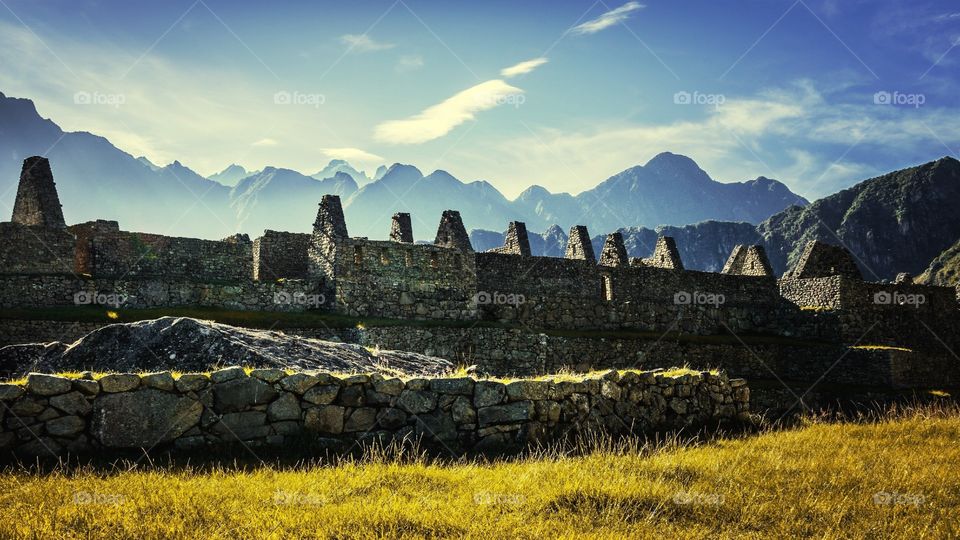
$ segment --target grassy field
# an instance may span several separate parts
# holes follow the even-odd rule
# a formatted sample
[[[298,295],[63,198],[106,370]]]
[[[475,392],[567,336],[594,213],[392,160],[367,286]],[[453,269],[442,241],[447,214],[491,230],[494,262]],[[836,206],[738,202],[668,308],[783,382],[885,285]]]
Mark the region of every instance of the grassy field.
[[[38,473],[9,468],[0,475],[0,537],[51,538],[379,538],[383,537],[562,538],[797,538],[956,538],[960,533],[960,416],[956,407],[928,408],[890,413],[879,419],[841,422],[809,420],[798,427],[739,438],[716,439],[702,444],[611,445],[578,455],[555,451],[511,461],[436,463],[421,458],[372,456],[360,461],[323,466],[161,466],[145,463]]]

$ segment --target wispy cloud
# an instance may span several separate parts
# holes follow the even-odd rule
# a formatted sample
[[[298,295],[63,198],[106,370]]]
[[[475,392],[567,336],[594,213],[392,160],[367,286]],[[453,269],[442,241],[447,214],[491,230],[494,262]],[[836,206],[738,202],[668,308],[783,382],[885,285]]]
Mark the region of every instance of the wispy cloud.
[[[418,114],[406,119],[383,122],[376,127],[374,135],[377,140],[393,144],[418,144],[444,136],[460,124],[473,119],[476,113],[510,102],[509,98],[521,95],[524,90],[511,86],[500,79],[494,79],[476,85],[424,110]]]
[[[395,44],[377,41],[366,34],[346,34],[340,37],[340,41],[348,46],[350,51],[365,52],[384,50],[394,48]]]
[[[504,69],[500,73],[503,77],[508,78],[529,73],[538,67],[548,62],[548,59],[544,57],[540,57],[519,63]]]
[[[279,143],[275,140],[271,138],[263,138],[251,143],[251,146],[260,147],[270,147],[277,146]]]
[[[591,34],[596,33],[627,19],[631,13],[647,6],[634,1],[631,1],[617,8],[604,13],[600,16],[596,18],[571,28],[571,32],[575,34]]]
[[[425,65],[424,59],[419,55],[405,55],[400,57],[395,67],[396,71],[402,73],[418,70]]]

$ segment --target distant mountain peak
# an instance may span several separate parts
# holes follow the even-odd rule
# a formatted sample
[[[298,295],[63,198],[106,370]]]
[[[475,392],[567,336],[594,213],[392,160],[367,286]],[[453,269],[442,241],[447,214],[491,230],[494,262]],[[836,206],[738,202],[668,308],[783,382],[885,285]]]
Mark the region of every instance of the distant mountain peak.
[[[701,169],[697,163],[692,159],[684,155],[667,152],[662,152],[651,159],[644,165],[644,169],[661,173],[672,172],[687,174],[698,180],[711,180],[708,174]]]

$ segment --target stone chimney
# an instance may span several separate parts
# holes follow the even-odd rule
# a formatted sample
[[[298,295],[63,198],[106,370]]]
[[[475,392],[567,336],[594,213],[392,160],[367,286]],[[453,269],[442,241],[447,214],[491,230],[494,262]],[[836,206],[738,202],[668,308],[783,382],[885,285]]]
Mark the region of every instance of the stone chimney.
[[[389,238],[391,241],[405,243],[414,243],[412,230],[411,217],[409,213],[395,213],[392,217],[391,229]]]
[[[24,160],[11,221],[18,224],[51,228],[66,228],[61,206],[48,159],[34,155]]]
[[[621,232],[615,232],[607,235],[601,253],[599,264],[603,266],[610,266],[615,267],[624,266],[628,266],[629,260]]]
[[[844,248],[815,240],[807,243],[797,263],[791,270],[784,274],[784,278],[791,278],[795,279],[825,277],[838,275],[862,281],[862,275],[852,255]]]
[[[531,252],[527,230],[523,222],[514,221],[509,224],[507,233],[504,242],[503,248],[499,251],[502,253],[514,254],[524,256],[531,256]]]
[[[737,245],[726,262],[721,272],[722,274],[757,276],[775,276],[764,249],[762,245]]]
[[[672,237],[662,236],[658,238],[653,255],[649,258],[643,260],[643,263],[647,266],[669,269],[680,270],[684,269],[675,241]]]
[[[591,262],[595,262],[594,252],[586,226],[581,225],[577,225],[571,228],[565,253],[565,258],[572,259],[587,260]]]
[[[323,195],[319,208],[316,220],[314,224],[313,232],[315,236],[319,235],[329,239],[344,239],[349,237],[347,230],[339,196],[333,195]]]
[[[458,211],[452,210],[445,210],[442,215],[434,245],[457,248],[465,253],[472,253],[473,249],[459,213]]]

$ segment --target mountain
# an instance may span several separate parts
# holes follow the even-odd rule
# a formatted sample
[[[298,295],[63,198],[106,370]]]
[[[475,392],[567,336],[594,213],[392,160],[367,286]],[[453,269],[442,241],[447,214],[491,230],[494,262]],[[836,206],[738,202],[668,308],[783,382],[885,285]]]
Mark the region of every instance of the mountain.
[[[150,169],[155,171],[161,169],[161,167],[154,164],[149,159],[144,156],[140,156],[136,160],[145,165]]]
[[[265,229],[306,232],[312,228],[312,223],[316,216],[318,202],[324,194],[334,194],[346,198],[358,189],[357,184],[351,176],[343,172],[338,172],[331,178],[319,180],[288,169],[268,167],[239,181],[230,192],[231,205],[242,230],[255,231],[259,232]]]
[[[252,171],[248,171],[242,166],[235,164],[231,164],[223,170],[208,177],[209,180],[217,182],[224,186],[231,187],[235,186],[240,180],[256,173]]]
[[[389,233],[391,217],[394,212],[411,212],[415,240],[433,239],[442,212],[447,209],[459,210],[467,227],[491,229],[504,227],[511,220],[523,219],[523,215],[518,215],[511,202],[489,183],[481,181],[463,183],[445,171],[438,170],[424,176],[420,170],[411,165],[393,164],[380,180],[363,186],[345,202],[344,208],[348,229],[352,235],[383,239]]]
[[[442,210],[459,209],[467,227],[500,230],[511,220],[525,221],[530,230],[546,230],[555,223],[563,229],[582,222],[598,233],[629,226],[681,225],[709,219],[761,221],[792,203],[807,203],[778,182],[764,178],[735,184],[716,183],[689,158],[668,153],[660,154],[645,165],[631,168],[580,194],[554,193],[534,184],[511,202],[487,181],[462,182],[442,169],[425,175],[414,167],[399,164],[378,168],[372,179],[343,160],[334,160],[311,177],[286,169],[271,168],[252,173],[235,164],[205,179],[177,161],[163,168],[119,150],[103,138],[84,132],[66,133],[50,120],[41,118],[30,100],[0,96],[0,189],[6,190],[0,201],[10,207],[23,158],[43,154],[51,160],[68,222],[75,223],[99,218],[119,220],[123,229],[152,231],[172,235],[219,238],[241,231],[256,237],[263,227],[309,232],[319,195],[328,192],[341,195],[351,231],[360,236],[385,239],[393,212],[411,212],[420,239],[431,240]]]
[[[939,160],[870,179],[804,207],[792,206],[772,216],[757,226],[748,223],[710,220],[683,226],[661,226],[654,229],[642,227],[621,228],[628,254],[634,257],[649,257],[658,234],[674,236],[686,269],[719,271],[736,244],[759,244],[765,247],[775,272],[781,274],[796,261],[808,240],[818,240],[847,247],[854,255],[865,278],[872,281],[891,280],[899,273],[924,274],[918,277],[919,282],[952,284],[956,282],[960,263],[960,214],[955,211],[955,203],[960,200],[960,161],[947,156]],[[472,238],[482,238],[485,246],[502,246],[503,234],[486,231],[472,231]],[[596,252],[602,246],[605,235],[599,234],[591,239]],[[532,253],[541,254],[534,247],[534,233],[530,233]],[[764,183],[759,179],[751,189]]]
[[[332,177],[339,173],[344,173],[348,175],[360,186],[370,183],[374,180],[368,177],[365,172],[359,171],[351,166],[349,163],[341,159],[335,159],[330,161],[325,168],[310,176],[319,180],[324,180]]]
[[[630,168],[604,181],[596,187],[577,196],[582,215],[589,215],[591,229],[610,231],[627,226],[655,227],[659,225],[683,225],[707,220],[759,222],[792,205],[806,205],[808,201],[792,192],[782,183],[762,177],[747,182],[729,183],[716,182],[691,159],[685,156],[665,152],[656,156],[645,165]]]
[[[199,176],[176,162],[161,169],[114,147],[107,139],[85,132],[63,132],[52,120],[41,118],[31,100],[7,97],[0,92],[0,207],[12,208],[23,159],[33,155],[43,155],[50,159],[67,222],[75,223],[96,219],[117,219],[125,229],[156,232],[169,235],[200,236],[207,238],[221,238],[236,232],[235,221],[229,207],[229,189]]]
[[[914,279],[915,283],[931,285],[956,287],[960,282],[960,240],[959,240],[929,263],[925,271]]]
[[[815,202],[805,208],[793,207],[775,215],[758,226],[758,232],[763,236],[772,265],[780,272],[799,257],[805,243],[814,239],[847,246],[856,256],[863,275],[869,279],[891,279],[899,272],[922,273],[932,259],[940,254],[960,237],[960,215],[955,208],[960,198],[960,162],[948,156],[936,161],[873,178]]]

